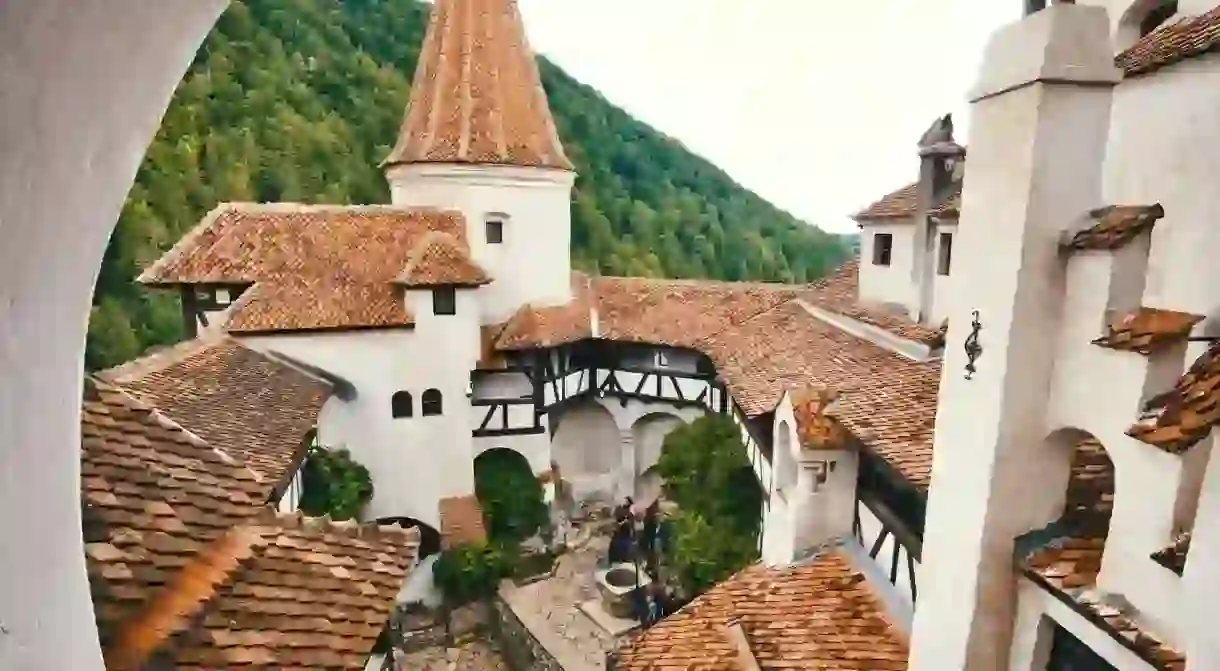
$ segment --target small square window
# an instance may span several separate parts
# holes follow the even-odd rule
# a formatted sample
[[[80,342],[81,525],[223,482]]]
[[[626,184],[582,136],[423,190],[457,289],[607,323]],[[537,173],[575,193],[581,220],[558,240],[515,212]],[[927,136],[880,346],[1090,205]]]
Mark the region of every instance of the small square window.
[[[953,233],[941,233],[939,237],[938,274],[942,276],[948,276],[950,272],[952,252]]]
[[[490,244],[500,244],[503,242],[504,222],[498,219],[490,219],[485,222],[486,232],[486,241]]]
[[[456,292],[454,287],[440,287],[433,290],[433,302],[434,314],[439,315],[456,315]]]
[[[878,233],[874,235],[873,244],[873,264],[880,266],[890,266],[892,257],[893,235],[888,233]]]

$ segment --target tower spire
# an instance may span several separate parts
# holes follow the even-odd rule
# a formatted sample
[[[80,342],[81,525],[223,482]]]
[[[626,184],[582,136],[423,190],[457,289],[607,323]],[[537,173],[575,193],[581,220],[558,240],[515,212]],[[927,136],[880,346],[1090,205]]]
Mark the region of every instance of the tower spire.
[[[561,145],[541,82],[535,56],[528,43],[516,0],[435,0],[404,119],[395,147],[383,163],[383,167],[416,163],[459,163],[573,169]]]

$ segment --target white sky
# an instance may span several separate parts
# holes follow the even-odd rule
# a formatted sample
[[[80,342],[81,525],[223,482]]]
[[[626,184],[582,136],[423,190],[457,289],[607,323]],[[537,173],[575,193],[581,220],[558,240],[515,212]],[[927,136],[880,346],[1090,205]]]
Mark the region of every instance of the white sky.
[[[678,139],[772,202],[826,229],[839,232],[856,230],[846,216],[886,193],[914,179],[917,168],[914,143],[937,116],[954,111],[959,141],[967,141],[967,93],[974,83],[981,52],[993,30],[1020,17],[1022,4],[1014,0],[529,0],[520,0],[533,47],[634,116]]]

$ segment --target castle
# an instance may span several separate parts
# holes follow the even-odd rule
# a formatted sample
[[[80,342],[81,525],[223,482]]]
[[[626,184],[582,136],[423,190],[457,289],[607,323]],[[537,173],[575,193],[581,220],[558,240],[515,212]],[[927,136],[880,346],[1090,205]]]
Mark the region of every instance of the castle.
[[[1213,344],[1217,237],[1210,229],[1215,152],[1198,128],[1215,120],[1220,9],[1203,2],[1027,3],[1027,17],[995,35],[983,60],[968,147],[956,142],[951,118],[939,119],[917,143],[918,180],[861,211],[862,257],[812,286],[585,276],[569,266],[570,198],[576,175],[557,136],[515,1],[437,0],[399,137],[384,165],[391,206],[221,205],[139,278],[144,284],[179,292],[193,342],[102,376],[152,406],[159,386],[228,366],[277,366],[265,379],[297,381],[276,399],[297,412],[280,433],[290,454],[303,439],[348,448],[371,472],[377,489],[366,518],[410,521],[449,544],[480,536],[473,470],[481,453],[510,449],[552,486],[557,474],[580,499],[654,496],[659,482],[651,472],[666,432],[705,413],[723,413],[737,422],[764,497],[761,561],[637,638],[618,655],[622,668],[762,668],[973,669],[1218,669],[1220,655],[1206,614],[1220,592],[1220,486],[1220,468],[1210,464],[1220,353]],[[284,512],[294,509],[299,462],[267,450],[242,457],[278,484],[274,496]]]

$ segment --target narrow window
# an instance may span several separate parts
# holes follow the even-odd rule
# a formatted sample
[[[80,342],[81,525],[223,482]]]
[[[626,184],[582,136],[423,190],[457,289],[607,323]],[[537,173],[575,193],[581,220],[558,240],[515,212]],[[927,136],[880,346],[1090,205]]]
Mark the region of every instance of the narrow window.
[[[409,418],[413,416],[413,400],[411,394],[406,391],[398,391],[392,397],[392,416],[394,419],[405,418]]]
[[[953,233],[942,232],[940,235],[940,240],[938,262],[938,274],[942,276],[948,276],[950,272],[952,252]]]
[[[1140,23],[1140,37],[1146,36],[1154,31],[1172,17],[1178,12],[1178,2],[1175,0],[1170,2],[1164,2],[1148,13]]]
[[[442,396],[440,391],[436,389],[429,389],[422,394],[421,408],[423,416],[436,416],[442,414]]]
[[[662,351],[658,351],[655,353],[654,362],[655,366],[659,368],[664,368],[669,365],[668,361],[668,357],[666,353]]]
[[[1044,9],[1047,7],[1047,0],[1024,0],[1025,8],[1024,12],[1026,16],[1035,13]]]
[[[874,235],[873,254],[873,264],[880,266],[890,266],[892,253],[893,239],[893,235],[888,233],[878,233]]]
[[[433,290],[433,300],[434,314],[439,315],[456,315],[456,291],[454,287],[440,287]]]
[[[503,218],[495,217],[486,219],[485,226],[486,242],[490,244],[499,244],[503,243],[504,224]]]

